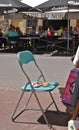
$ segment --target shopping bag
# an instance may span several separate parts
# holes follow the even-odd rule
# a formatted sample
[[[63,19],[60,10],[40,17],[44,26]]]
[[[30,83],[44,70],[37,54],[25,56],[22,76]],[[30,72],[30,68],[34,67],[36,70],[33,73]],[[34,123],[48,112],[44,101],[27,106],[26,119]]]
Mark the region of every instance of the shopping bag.
[[[79,121],[77,120],[72,120],[68,121],[68,130],[79,130]]]
[[[78,72],[79,70],[75,68],[73,68],[70,72],[65,86],[63,93],[61,95],[62,102],[70,105],[71,103],[72,95],[74,90],[75,84],[75,82],[78,76]]]

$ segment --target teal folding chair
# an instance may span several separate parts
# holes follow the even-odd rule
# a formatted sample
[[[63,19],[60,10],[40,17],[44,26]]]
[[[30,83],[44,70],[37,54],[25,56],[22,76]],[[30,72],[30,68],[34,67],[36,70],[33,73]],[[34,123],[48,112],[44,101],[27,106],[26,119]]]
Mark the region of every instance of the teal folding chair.
[[[34,95],[39,106],[40,110],[41,111],[45,121],[49,128],[51,127],[51,124],[49,123],[45,113],[54,102],[54,106],[55,105],[57,111],[59,111],[54,99],[51,92],[59,85],[58,82],[49,82],[49,83],[46,81],[44,76],[35,59],[33,54],[31,53],[33,52],[27,51],[20,51],[22,52],[18,52],[17,56],[19,63],[20,66],[22,71],[24,74],[27,80],[27,83],[23,86],[21,86],[22,94],[20,97],[20,98],[13,113],[12,117],[12,121],[16,121],[14,120],[19,116],[25,111],[28,109],[26,109],[28,105],[33,94],[34,94]],[[24,70],[27,68],[24,67],[24,63],[25,65],[29,63],[31,62],[31,63],[33,62],[36,67],[39,72],[38,77],[37,76],[35,81],[31,81],[30,76],[29,78],[28,74],[25,73],[28,72]],[[52,100],[52,103],[49,104],[45,110],[43,110],[43,108],[38,97],[38,92],[44,92],[42,93],[47,92],[49,93]],[[31,92],[26,104],[24,108],[23,106],[23,108],[18,114],[17,110],[20,104],[21,100],[23,96],[26,91],[29,92]]]

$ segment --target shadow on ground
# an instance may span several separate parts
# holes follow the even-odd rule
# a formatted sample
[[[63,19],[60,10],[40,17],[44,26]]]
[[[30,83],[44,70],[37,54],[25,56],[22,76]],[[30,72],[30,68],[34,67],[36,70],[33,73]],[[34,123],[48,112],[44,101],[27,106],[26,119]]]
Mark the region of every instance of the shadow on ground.
[[[64,112],[48,111],[45,113],[48,120],[49,124],[53,125],[62,126],[68,126],[68,121],[69,121],[71,117],[68,113]],[[38,122],[43,123],[41,124],[46,124],[42,115],[38,120]]]
[[[68,126],[68,121],[70,120],[71,116],[71,115],[65,112],[62,112],[52,111],[49,110],[45,112],[45,114],[49,123],[49,124],[59,126],[64,126],[64,127]],[[45,120],[44,119],[43,115],[41,115],[37,120],[37,122],[25,121],[22,120],[22,121],[18,119],[13,122],[17,123],[30,124],[46,124]]]

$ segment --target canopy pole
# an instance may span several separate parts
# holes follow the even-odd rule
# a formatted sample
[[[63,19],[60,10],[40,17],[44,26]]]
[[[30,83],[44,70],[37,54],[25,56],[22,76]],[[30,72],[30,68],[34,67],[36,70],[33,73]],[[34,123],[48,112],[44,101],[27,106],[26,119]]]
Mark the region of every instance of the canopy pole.
[[[67,20],[68,18],[67,22],[68,20],[67,25],[67,54],[69,54],[69,30],[70,26],[69,15],[69,6],[68,9],[68,11]]]

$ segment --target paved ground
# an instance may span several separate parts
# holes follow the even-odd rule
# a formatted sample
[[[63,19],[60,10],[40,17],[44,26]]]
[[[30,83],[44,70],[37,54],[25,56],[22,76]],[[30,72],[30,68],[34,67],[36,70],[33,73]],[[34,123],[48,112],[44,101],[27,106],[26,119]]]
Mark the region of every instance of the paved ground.
[[[41,112],[32,111],[31,113],[27,112],[26,112],[19,118],[17,118],[16,123],[12,122],[11,117],[16,104],[21,92],[19,88],[19,86],[25,82],[25,79],[22,74],[17,61],[16,54],[11,54],[1,53],[0,56],[0,105],[0,130],[40,130],[44,130],[42,129],[48,130],[48,128],[44,121],[43,120]],[[54,98],[58,107],[60,111],[58,114],[53,104],[52,108],[51,106],[49,113],[47,113],[48,119],[50,123],[51,123],[55,130],[68,130],[67,123],[68,125],[68,120],[70,119],[70,115],[66,113],[67,107],[61,101],[61,100],[60,96],[63,89],[68,76],[70,70],[73,66],[73,65],[70,59],[72,57],[55,57],[45,54],[47,55],[35,55],[35,57],[38,63],[42,69],[44,74],[46,75],[46,79],[47,79],[50,81],[57,81],[59,82],[59,86],[53,91]],[[39,94],[39,95],[44,108],[45,107],[48,105],[50,99],[48,94],[44,95],[46,94]],[[34,96],[33,99],[31,101],[31,106],[38,108],[36,101],[34,103]],[[28,68],[30,69],[31,77],[33,77],[32,69]],[[24,96],[24,102],[28,95],[27,93],[26,98]],[[30,123],[27,122],[30,121]]]

